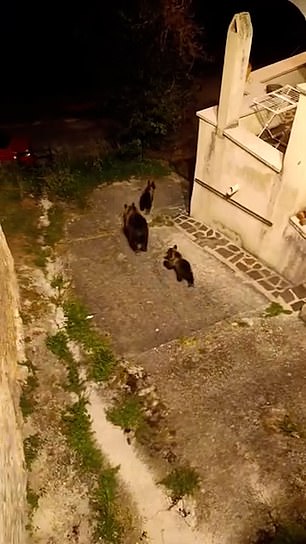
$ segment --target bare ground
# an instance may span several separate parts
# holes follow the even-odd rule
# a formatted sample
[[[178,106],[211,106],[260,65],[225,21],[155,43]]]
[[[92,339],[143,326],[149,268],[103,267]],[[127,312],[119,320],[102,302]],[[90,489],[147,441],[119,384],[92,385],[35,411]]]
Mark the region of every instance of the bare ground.
[[[200,516],[216,543],[239,543],[252,542],[258,530],[282,519],[291,519],[296,515],[303,517],[305,513],[306,455],[305,439],[306,417],[306,345],[305,326],[296,317],[252,318],[249,326],[241,326],[234,320],[219,323],[194,336],[189,342],[176,341],[139,355],[135,360],[148,372],[167,408],[166,426],[177,431],[173,453],[182,459],[191,461],[201,475],[202,487],[199,502]]]

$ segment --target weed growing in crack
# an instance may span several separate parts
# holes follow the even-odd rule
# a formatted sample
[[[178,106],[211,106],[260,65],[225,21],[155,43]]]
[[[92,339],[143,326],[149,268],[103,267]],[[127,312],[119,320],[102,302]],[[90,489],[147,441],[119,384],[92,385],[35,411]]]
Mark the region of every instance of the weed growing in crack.
[[[102,537],[104,541],[112,544],[116,544],[122,542],[123,531],[121,526],[117,519],[112,505],[116,501],[118,484],[116,477],[119,467],[104,469],[98,480],[98,486],[92,498],[92,503],[98,515],[96,521],[96,526],[95,535],[97,538]]]
[[[31,489],[29,485],[27,485],[27,501],[29,505],[31,510],[33,510],[37,508],[39,499],[39,495]]]
[[[48,247],[43,246],[39,246],[36,250],[35,252],[34,263],[37,267],[45,269],[48,260],[51,256],[51,249]]]
[[[77,300],[72,300],[64,303],[64,313],[66,320],[66,329],[69,339],[79,342],[87,355],[88,374],[90,379],[92,379],[96,382],[100,382],[108,379],[114,368],[116,361],[113,353],[106,340],[101,338],[92,326],[88,318],[88,313],[85,307]]]
[[[76,454],[78,468],[84,473],[91,478],[93,488],[90,500],[94,513],[95,521],[95,536],[97,540],[112,544],[122,544],[125,530],[123,524],[119,521],[118,513],[116,468],[110,468],[106,462],[100,449],[96,446],[91,426],[91,420],[86,408],[87,402],[84,393],[84,385],[79,376],[79,365],[69,348],[68,341],[72,340],[78,343],[85,353],[85,361],[89,368],[89,376],[97,381],[103,380],[109,377],[115,363],[115,359],[111,350],[92,327],[87,318],[88,314],[85,308],[80,302],[75,300],[64,302],[65,328],[48,337],[46,343],[51,352],[66,365],[67,373],[66,389],[73,391],[79,395],[78,401],[64,410],[62,414],[62,429],[69,446]],[[65,281],[59,276],[53,279],[52,287],[65,290]]]
[[[277,316],[281,314],[289,314],[293,313],[289,310],[284,309],[279,303],[275,302],[271,302],[271,304],[266,308],[265,312],[264,317],[273,317]]]
[[[64,331],[60,331],[52,336],[48,336],[46,342],[48,349],[57,357],[65,363],[67,372],[67,380],[66,389],[74,392],[78,394],[82,393],[82,383],[80,379],[78,369],[78,365],[71,353],[68,347],[68,339],[66,334]]]
[[[45,243],[49,246],[54,247],[56,243],[57,243],[63,238],[64,222],[64,212],[63,208],[57,204],[55,204],[49,209],[48,214],[49,224],[44,230],[44,237]]]
[[[52,289],[56,289],[58,293],[57,300],[58,303],[62,300],[63,294],[70,284],[70,282],[66,280],[62,274],[59,274],[53,278],[50,285],[51,285]]]
[[[27,469],[30,470],[32,464],[36,458],[38,454],[39,447],[41,442],[40,437],[38,433],[37,433],[27,437],[24,441],[24,452]]]
[[[22,391],[20,397],[20,406],[23,416],[23,418],[27,418],[34,410],[36,406],[37,402],[35,398],[35,390],[38,386],[38,381],[34,365],[31,362],[27,361],[27,365],[29,370],[29,374],[27,379],[27,383],[23,386]]]
[[[123,528],[118,520],[116,511],[117,487],[116,473],[119,468],[113,468],[105,467],[105,463],[101,451],[96,447],[91,426],[90,418],[86,409],[87,400],[83,396],[77,402],[66,410],[63,414],[63,426],[69,445],[76,453],[80,469],[93,475],[97,483],[91,497],[91,503],[95,513],[95,519],[96,523],[95,532],[96,539],[112,544],[118,544],[122,542]]]
[[[107,412],[107,417],[113,424],[121,427],[122,429],[127,430],[127,429],[135,431],[140,427],[144,420],[144,415],[141,403],[138,397],[134,395],[128,395],[120,400],[118,404],[110,408]]]
[[[100,470],[102,463],[102,454],[96,447],[94,443],[93,434],[91,428],[91,421],[86,409],[87,400],[83,396],[64,413],[63,418],[65,433],[68,439],[69,444],[77,454],[80,467],[85,470],[94,473]]]
[[[288,414],[286,414],[281,422],[280,421],[279,427],[282,432],[287,435],[295,438],[299,438],[301,437],[301,433],[297,425],[293,422]]]
[[[200,479],[198,474],[193,468],[186,466],[182,466],[176,468],[161,481],[159,483],[165,486],[170,491],[173,504],[177,503],[181,499],[185,496],[189,496],[193,495],[198,488]]]

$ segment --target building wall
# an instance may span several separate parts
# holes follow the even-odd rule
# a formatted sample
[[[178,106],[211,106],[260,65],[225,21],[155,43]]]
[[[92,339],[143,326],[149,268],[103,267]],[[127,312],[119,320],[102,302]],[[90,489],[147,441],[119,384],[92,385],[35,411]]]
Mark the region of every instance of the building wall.
[[[276,172],[273,154],[279,152],[250,133],[243,138],[243,143],[248,149],[240,147],[237,143],[238,137],[244,134],[239,128],[232,130],[231,134],[237,134],[237,140],[233,141],[225,136],[219,137],[213,124],[199,119],[198,148],[195,172],[195,179],[191,202],[191,214],[194,218],[219,230],[294,283],[304,282],[306,275],[306,240],[289,222],[289,218],[300,209],[306,206],[306,163],[299,160],[302,150],[298,148],[304,144],[300,137],[300,144],[295,141],[299,138],[300,126],[293,127],[293,138],[289,144],[281,172]],[[239,191],[231,198],[270,222],[273,226],[268,226],[255,217],[236,207],[228,200],[208,190],[207,185],[225,197],[228,187],[237,183],[240,187]],[[262,146],[271,153],[271,165],[265,164],[255,156],[256,147],[251,148],[252,143]],[[198,182],[204,182],[205,187]]]
[[[195,173],[195,178],[205,183],[225,195],[230,186],[239,183],[240,189],[232,198],[232,199],[267,220],[271,220],[274,202],[280,181],[278,173],[225,136],[219,138],[216,134],[216,128],[200,119],[198,141],[198,149]],[[210,225],[222,231],[241,244],[252,253],[258,252],[263,237],[266,231],[271,228],[249,214],[232,205],[229,201],[215,194],[202,186],[195,181],[191,203],[191,215],[197,219]]]
[[[289,218],[302,209],[306,209],[306,172],[305,149],[306,127],[306,84],[300,87],[303,92],[300,98],[283,164],[281,183],[276,198],[272,216],[273,228],[271,232],[267,234],[261,247],[261,255],[272,262],[274,267],[290,280],[297,283],[304,282],[306,277],[306,239],[289,224]]]
[[[294,283],[304,282],[306,277],[306,239],[303,232],[299,232],[298,225],[292,226],[289,219],[299,211],[306,208],[306,163],[305,159],[306,119],[306,83],[300,83],[305,76],[306,52],[294,57],[264,68],[253,73],[253,80],[268,83],[275,82],[296,84],[300,94],[285,155],[256,136],[262,127],[252,107],[255,87],[244,94],[241,83],[245,70],[245,59],[241,54],[248,47],[250,37],[245,33],[241,33],[240,40],[236,39],[234,30],[230,24],[227,42],[222,84],[226,88],[234,88],[230,96],[221,94],[219,106],[198,112],[199,122],[198,142],[195,175],[190,212],[194,218],[218,229]],[[241,70],[234,73],[227,67],[231,65],[231,57],[239,58]],[[238,184],[239,189],[231,198],[225,198],[229,187]]]
[[[19,408],[19,387],[17,381],[17,364],[19,353],[20,331],[20,320],[18,308],[18,290],[13,261],[2,230],[0,226],[0,302],[1,306],[0,319],[0,454],[0,544],[25,544],[26,483],[26,475],[24,463],[23,445],[21,431],[22,420]]]

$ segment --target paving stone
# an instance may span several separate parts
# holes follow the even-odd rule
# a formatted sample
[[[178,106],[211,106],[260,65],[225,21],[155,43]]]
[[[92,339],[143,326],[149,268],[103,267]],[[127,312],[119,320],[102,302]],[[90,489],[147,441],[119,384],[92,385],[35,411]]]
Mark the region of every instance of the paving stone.
[[[215,249],[215,245],[214,243],[215,241],[211,239],[203,238],[197,242],[200,247],[204,248],[209,247],[213,249]]]
[[[240,260],[243,255],[242,251],[241,253],[237,254],[235,254],[231,259],[230,257],[230,262],[235,264],[236,263]]]
[[[251,278],[255,280],[262,279],[262,275],[259,271],[255,270],[251,270],[246,273],[251,277]]]
[[[213,229],[209,229],[207,232],[207,236],[209,237],[213,237],[214,236],[214,232]]]
[[[214,237],[214,238],[216,241],[218,246],[226,246],[228,242],[226,241],[228,240],[223,239],[219,239]]]
[[[294,292],[297,297],[301,299],[306,298],[306,286],[302,284],[292,288],[293,293]]]
[[[216,231],[215,234],[215,236],[217,239],[221,239],[222,237],[221,233],[220,233]]]
[[[194,234],[194,235],[197,240],[199,240],[206,239],[207,237],[206,233],[199,231]]]
[[[278,285],[278,289],[284,289],[289,288],[290,285],[289,282],[286,281],[282,279],[280,279],[280,281]]]
[[[273,291],[274,290],[274,286],[270,285],[267,281],[263,280],[259,280],[261,281],[258,281],[258,284],[262,286],[265,290],[269,291]]]
[[[288,289],[281,293],[280,292],[280,296],[284,301],[288,303],[292,302],[296,298],[294,294],[292,293],[291,289]]]
[[[240,252],[241,250],[241,248],[235,245],[231,244],[227,247],[233,252]]]
[[[262,265],[257,262],[253,265],[253,269],[256,269],[257,270],[262,268]]]
[[[194,225],[197,229],[201,228],[202,224],[196,221],[194,221]]]
[[[262,268],[262,270],[261,271],[263,275],[267,277],[269,276],[273,276],[274,274],[274,272],[266,268]]]
[[[306,304],[305,301],[300,311],[299,316],[305,323],[306,321]]]
[[[202,224],[201,223],[200,229],[198,229],[206,233],[209,229],[206,225]]]
[[[221,255],[226,258],[230,257],[232,254],[227,248],[223,247],[219,248],[217,248],[216,251],[217,252]],[[219,245],[219,240],[218,243]]]
[[[244,256],[244,261],[246,265],[251,266],[255,263],[256,263],[255,259],[251,257],[247,256],[245,258]]]
[[[248,270],[247,266],[243,263],[242,262],[238,262],[236,266],[238,269],[244,272],[246,272]]]
[[[291,307],[293,311],[300,311],[302,308],[304,304],[304,301],[302,300],[298,300],[300,301],[297,301],[291,304]]]
[[[209,248],[214,251],[216,251],[216,249],[219,245],[219,241],[214,238],[207,238],[200,243],[202,243],[205,245],[201,247]],[[218,257],[218,254],[216,254],[216,257]]]
[[[278,276],[275,275],[269,278],[269,283],[270,283],[275,286],[279,284],[281,280],[282,279]]]
[[[196,228],[192,225],[187,223],[188,224],[184,225],[184,229],[188,232],[190,233],[194,233],[196,232]]]

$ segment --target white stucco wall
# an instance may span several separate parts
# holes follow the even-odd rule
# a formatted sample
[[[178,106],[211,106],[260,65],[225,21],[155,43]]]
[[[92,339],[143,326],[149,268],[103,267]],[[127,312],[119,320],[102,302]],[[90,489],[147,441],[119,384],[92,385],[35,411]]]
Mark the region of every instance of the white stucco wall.
[[[242,148],[226,136],[218,137],[216,133],[216,128],[201,119],[199,123],[198,150],[195,173],[195,178],[205,183],[225,195],[230,186],[239,183],[240,189],[232,198],[232,199],[266,219],[271,220],[273,206],[279,186],[280,180],[279,174],[269,166],[261,162],[246,150]],[[195,181],[191,203],[191,215],[197,219],[223,231],[236,240],[240,240],[245,248],[254,253],[258,251],[263,235],[269,227],[245,212],[234,206],[228,201],[204,188]],[[239,129],[233,129],[232,131],[240,133]],[[257,138],[251,134],[257,144]],[[259,143],[267,145],[263,142]]]
[[[293,282],[304,282],[306,277],[306,240],[289,221],[290,217],[306,206],[306,84],[298,85],[301,94],[296,112],[285,157],[282,152],[256,136],[262,126],[254,113],[253,97],[265,95],[266,83],[276,83],[296,85],[306,79],[306,52],[251,73],[252,82],[243,89],[251,31],[251,24],[245,14],[235,16],[229,28],[219,106],[212,107],[198,112],[199,126],[195,176],[190,211],[194,218],[221,231]],[[238,184],[240,189],[231,198],[225,198],[229,187]],[[243,21],[241,28],[235,21]]]

